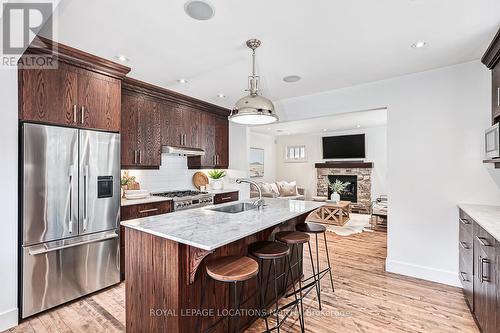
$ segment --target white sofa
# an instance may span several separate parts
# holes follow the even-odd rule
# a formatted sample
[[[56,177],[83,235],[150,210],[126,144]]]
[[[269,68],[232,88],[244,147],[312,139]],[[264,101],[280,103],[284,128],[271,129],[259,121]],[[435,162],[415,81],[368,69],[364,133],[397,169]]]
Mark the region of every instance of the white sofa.
[[[281,181],[277,182],[271,183],[263,182],[259,182],[260,189],[261,187],[263,197],[275,198],[291,200],[305,200],[305,192],[304,188],[297,187],[295,180],[291,182]],[[295,186],[295,193],[291,194],[286,194],[281,190],[283,186]],[[251,186],[251,190],[250,194],[251,198],[258,197],[258,190]]]

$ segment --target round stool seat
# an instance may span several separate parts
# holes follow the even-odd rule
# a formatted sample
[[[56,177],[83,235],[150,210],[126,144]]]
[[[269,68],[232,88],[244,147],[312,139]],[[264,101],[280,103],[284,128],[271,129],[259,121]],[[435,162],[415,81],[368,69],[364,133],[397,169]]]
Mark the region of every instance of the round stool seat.
[[[260,259],[276,259],[284,257],[288,255],[290,251],[288,246],[282,243],[277,242],[273,241],[261,241],[251,244],[249,247],[249,252],[256,257]]]
[[[283,231],[275,234],[275,239],[281,242],[288,244],[303,244],[309,241],[310,237],[307,233],[305,233],[297,231]]]
[[[218,281],[225,282],[245,281],[257,275],[259,270],[258,262],[248,257],[228,256],[214,259],[208,262],[206,266],[207,274],[214,279]]]
[[[296,225],[296,230],[307,233],[317,234],[319,233],[323,233],[326,231],[326,227],[323,225],[314,223],[310,223],[306,222],[307,223],[303,223]]]

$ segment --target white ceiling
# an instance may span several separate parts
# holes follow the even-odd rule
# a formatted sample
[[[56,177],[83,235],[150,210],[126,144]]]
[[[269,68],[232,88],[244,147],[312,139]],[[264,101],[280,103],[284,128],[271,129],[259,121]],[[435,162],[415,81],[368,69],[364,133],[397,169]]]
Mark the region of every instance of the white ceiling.
[[[355,112],[351,112],[322,117],[310,118],[305,120],[282,122],[255,127],[251,127],[251,131],[274,136],[281,136],[303,134],[311,134],[337,132],[351,130],[355,130],[386,125],[387,123],[387,109],[382,109],[368,110]]]
[[[289,98],[382,79],[468,61],[480,58],[500,24],[500,0],[317,0],[313,1],[281,0],[226,1],[210,0],[216,11],[212,20],[196,21],[184,14],[184,0],[158,0],[144,1],[94,0],[78,1],[62,0],[54,17],[57,34],[54,39],[73,47],[110,59],[122,53],[131,60],[127,63],[132,69],[130,76],[208,101],[229,107],[244,93],[250,68],[250,53],[244,44],[247,39],[257,37],[263,42],[257,53],[258,74],[262,77],[264,95],[274,100]],[[281,78],[288,75],[300,75],[303,79],[296,83],[284,83]],[[429,45],[421,49],[412,49],[409,45],[420,40],[426,40]],[[189,82],[184,85],[177,83],[178,78],[186,78]],[[225,93],[226,99],[217,98],[217,93]]]

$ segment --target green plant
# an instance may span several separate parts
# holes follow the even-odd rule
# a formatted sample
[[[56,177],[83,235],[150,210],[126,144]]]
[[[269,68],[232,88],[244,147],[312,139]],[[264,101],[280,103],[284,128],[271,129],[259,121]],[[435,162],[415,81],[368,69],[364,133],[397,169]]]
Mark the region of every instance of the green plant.
[[[208,177],[209,177],[214,180],[221,179],[226,175],[224,170],[212,170],[208,171]]]
[[[334,183],[329,182],[329,186],[333,193],[334,192],[339,193],[343,191],[350,183],[348,182],[343,182],[337,179]]]
[[[129,180],[130,179],[122,178],[121,179],[121,186],[124,186],[128,184]]]

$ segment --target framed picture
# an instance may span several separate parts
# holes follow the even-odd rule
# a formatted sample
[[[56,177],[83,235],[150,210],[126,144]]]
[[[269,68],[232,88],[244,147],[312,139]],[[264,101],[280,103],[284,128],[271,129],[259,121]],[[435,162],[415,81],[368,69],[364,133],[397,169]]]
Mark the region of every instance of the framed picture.
[[[251,178],[262,177],[264,176],[264,149],[258,148],[250,148],[249,169]]]

